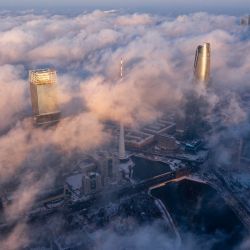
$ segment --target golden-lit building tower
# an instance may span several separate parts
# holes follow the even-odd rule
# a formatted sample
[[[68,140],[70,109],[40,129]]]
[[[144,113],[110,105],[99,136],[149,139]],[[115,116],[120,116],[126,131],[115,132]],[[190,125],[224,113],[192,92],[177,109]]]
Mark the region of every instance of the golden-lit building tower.
[[[31,98],[33,113],[35,123],[39,125],[57,122],[60,117],[60,113],[57,101],[57,88],[56,84],[57,80],[56,71],[52,69],[40,69],[38,70],[33,70],[29,71],[29,78]]]
[[[211,53],[210,44],[208,43],[204,43],[203,45],[199,45],[197,48],[195,57],[194,66],[194,76],[196,81],[201,83],[205,83],[204,84],[206,87],[209,82],[210,78],[210,67]]]

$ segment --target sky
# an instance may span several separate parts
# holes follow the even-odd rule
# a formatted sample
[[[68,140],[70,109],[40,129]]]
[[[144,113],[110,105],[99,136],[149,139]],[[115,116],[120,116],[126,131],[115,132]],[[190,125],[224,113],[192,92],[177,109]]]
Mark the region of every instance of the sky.
[[[83,0],[85,1],[77,0],[53,0],[55,1],[47,0],[21,0],[0,0],[0,5],[2,9],[34,9],[39,10],[50,9],[67,12],[68,11],[76,11],[94,9],[123,9],[133,11],[143,11],[163,14],[168,13],[185,13],[190,12],[205,11],[211,13],[238,14],[245,14],[246,10],[250,8],[250,0],[219,0],[221,1],[213,0],[174,0],[176,1],[168,0],[140,0],[136,1],[132,0],[121,1],[113,0]]]

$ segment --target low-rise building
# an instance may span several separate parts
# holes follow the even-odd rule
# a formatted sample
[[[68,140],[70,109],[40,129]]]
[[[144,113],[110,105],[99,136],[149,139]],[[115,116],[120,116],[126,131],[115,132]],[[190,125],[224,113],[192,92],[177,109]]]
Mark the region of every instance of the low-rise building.
[[[119,182],[120,176],[120,172],[119,174],[118,167],[119,161],[117,156],[118,155],[113,152],[111,152],[103,150],[103,151],[97,151],[93,157],[95,160],[99,170],[101,174],[102,181],[102,185],[105,187],[116,183]]]
[[[165,133],[160,133],[162,134],[156,135],[157,145],[160,149],[173,152],[179,149],[179,145],[176,140],[174,136],[169,135]]]
[[[200,150],[203,145],[203,144],[202,140],[198,139],[193,139],[195,140],[188,141],[184,143],[185,147],[185,151],[193,153],[195,153]]]
[[[66,178],[65,183],[65,196],[69,199],[74,202],[82,198],[86,198],[87,197],[95,194],[101,191],[103,187],[100,173],[96,172],[92,171],[94,172],[78,173],[77,173]]]
[[[163,133],[173,134],[174,133],[176,128],[176,124],[165,119],[160,119],[155,122],[149,125],[145,126],[142,130],[144,132],[148,134],[155,135]]]
[[[135,130],[128,130],[125,134],[125,143],[128,149],[142,149],[147,146],[153,143],[154,141],[154,135],[146,133],[141,131]]]

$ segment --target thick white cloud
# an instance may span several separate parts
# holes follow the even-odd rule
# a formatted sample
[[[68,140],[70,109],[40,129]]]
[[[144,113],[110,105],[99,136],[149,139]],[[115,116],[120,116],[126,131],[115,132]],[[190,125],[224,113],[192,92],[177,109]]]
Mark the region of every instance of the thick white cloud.
[[[211,110],[227,92],[246,87],[249,82],[250,58],[244,55],[250,50],[250,41],[240,39],[245,33],[244,29],[238,25],[236,17],[211,15],[204,13],[197,13],[190,15],[183,15],[176,18],[163,17],[146,14],[122,14],[115,12],[95,11],[71,17],[47,14],[37,15],[30,13],[19,15],[0,13],[0,86],[0,131],[8,131],[0,135],[0,181],[12,178],[27,159],[32,159],[36,162],[42,162],[47,148],[54,147],[64,154],[77,150],[84,152],[95,148],[107,141],[109,136],[103,131],[102,120],[122,121],[131,125],[139,125],[153,120],[171,107],[176,106],[185,99],[185,91],[196,87],[192,83],[193,60],[196,46],[204,42],[210,42],[212,49],[212,76],[214,92],[205,93]],[[30,68],[42,67],[45,65],[54,66],[58,71],[58,96],[64,118],[56,127],[45,130],[33,127],[28,117],[32,115],[27,75]],[[27,185],[21,185],[16,192],[23,199],[17,201],[20,210],[11,209],[9,217],[28,209],[38,191],[48,183],[41,180],[41,183],[28,182],[35,188],[29,193]],[[234,125],[245,120],[247,114],[233,97],[225,110],[226,114],[234,113],[238,115],[227,116],[225,123]],[[121,82],[119,78],[120,57],[124,59],[124,78]],[[218,142],[214,135],[212,142]],[[20,233],[20,227],[15,230]]]
[[[20,112],[24,112],[29,104],[27,88],[27,82],[23,79],[24,74],[24,70],[23,66],[19,65],[20,66],[9,65],[5,65],[1,66],[0,75],[0,83],[1,87],[0,94],[0,131],[8,126],[12,124],[12,122],[17,121],[20,117]],[[19,117],[17,116],[19,113]]]

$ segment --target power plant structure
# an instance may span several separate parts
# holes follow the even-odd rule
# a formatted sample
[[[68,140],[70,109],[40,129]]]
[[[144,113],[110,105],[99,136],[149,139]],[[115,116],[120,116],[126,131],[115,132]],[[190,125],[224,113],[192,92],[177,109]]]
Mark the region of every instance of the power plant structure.
[[[208,84],[210,79],[210,71],[211,57],[211,53],[210,44],[208,43],[204,43],[203,45],[199,45],[197,48],[195,56],[194,67],[194,73],[195,81],[199,84],[203,85],[203,86],[207,87]]]
[[[57,77],[55,69],[39,69],[37,70],[29,70],[29,79],[31,98],[33,114],[35,124],[40,125],[54,123],[60,120],[60,113],[57,100]]]

